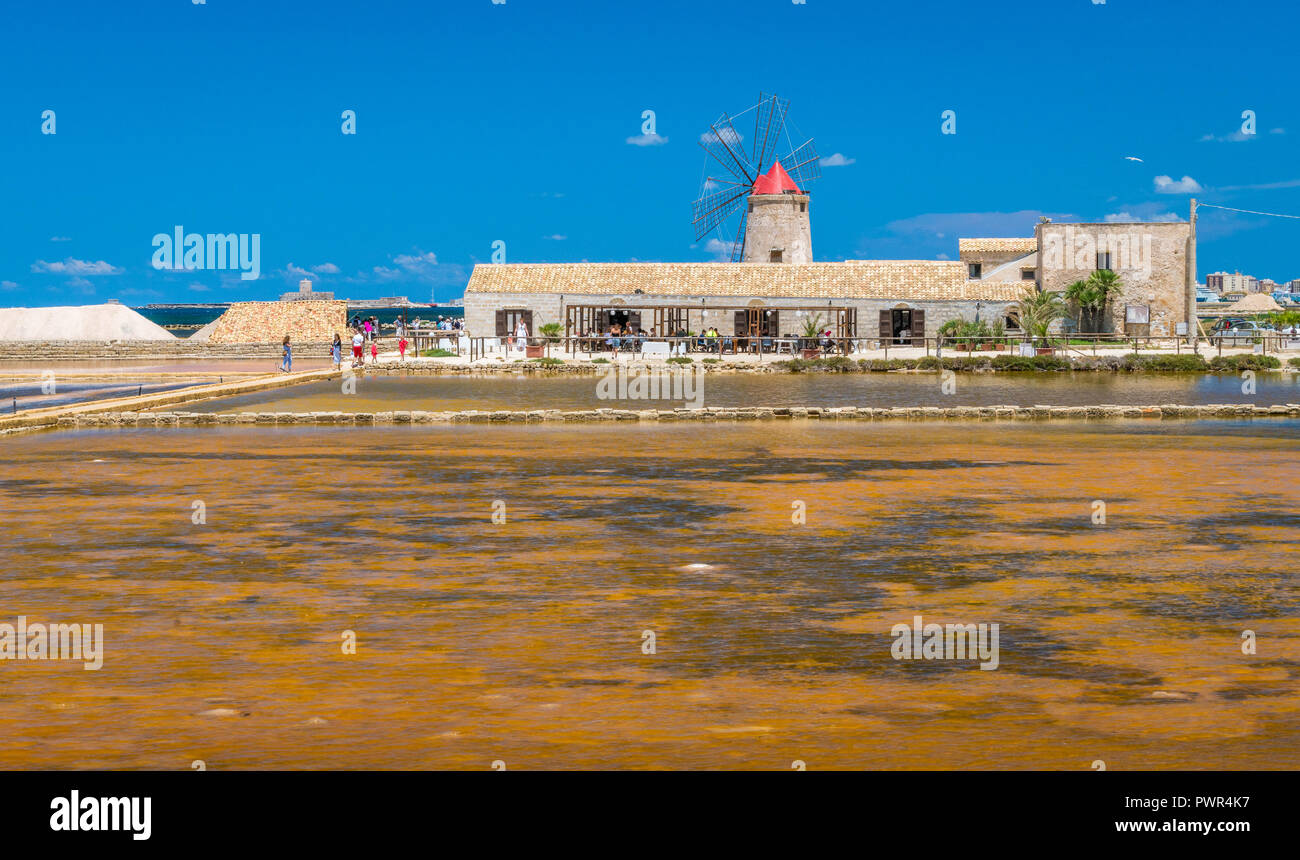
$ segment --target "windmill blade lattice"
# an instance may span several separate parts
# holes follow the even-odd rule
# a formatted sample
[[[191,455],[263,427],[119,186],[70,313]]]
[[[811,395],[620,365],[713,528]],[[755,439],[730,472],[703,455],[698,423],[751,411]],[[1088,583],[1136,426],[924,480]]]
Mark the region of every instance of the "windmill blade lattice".
[[[807,194],[806,186],[820,177],[819,158],[812,139],[795,138],[802,141],[796,146],[791,140],[791,126],[788,119],[789,101],[774,95],[761,93],[758,102],[736,115],[723,112],[698,141],[706,155],[706,174],[700,194],[692,206],[692,220],[696,242],[713,233],[723,250],[729,250],[732,263],[743,260],[748,210],[748,197],[754,193],[755,184],[779,163],[797,187],[784,193]],[[737,127],[749,129],[748,116],[753,113],[753,135],[747,140],[737,131]]]

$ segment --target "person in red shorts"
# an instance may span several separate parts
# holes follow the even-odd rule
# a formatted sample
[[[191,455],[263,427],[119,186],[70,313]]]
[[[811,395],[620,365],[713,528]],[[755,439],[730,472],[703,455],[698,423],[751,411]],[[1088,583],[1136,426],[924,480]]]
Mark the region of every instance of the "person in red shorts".
[[[364,336],[359,330],[353,335],[352,342],[352,346],[354,358],[354,365],[358,366],[363,364],[363,358]]]

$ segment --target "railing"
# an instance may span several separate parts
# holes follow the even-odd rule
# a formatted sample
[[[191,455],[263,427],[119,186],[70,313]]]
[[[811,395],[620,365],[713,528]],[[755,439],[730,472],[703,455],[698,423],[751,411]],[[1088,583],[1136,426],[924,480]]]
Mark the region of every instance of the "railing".
[[[651,336],[542,336],[520,339],[512,336],[472,337],[459,333],[457,355],[468,354],[471,362],[488,356],[542,358],[587,356],[595,358],[633,355],[669,358],[681,356],[756,356],[758,360],[880,353],[887,359],[891,352],[907,351],[904,355],[977,356],[988,353],[1019,354],[1022,349],[1032,348],[1035,354],[1098,355],[1120,351],[1127,353],[1182,352],[1214,350],[1221,355],[1225,347],[1249,348],[1266,353],[1300,350],[1300,336],[1271,333],[1248,343],[1249,337],[1199,337],[1195,346],[1187,336],[1154,336],[1132,337],[1110,334],[1054,334],[1044,338],[1013,337],[837,337],[809,338],[798,336],[759,337],[730,335],[665,337]],[[468,340],[467,350],[461,350],[460,340]],[[647,350],[649,344],[665,345]],[[438,337],[456,333],[438,332]]]

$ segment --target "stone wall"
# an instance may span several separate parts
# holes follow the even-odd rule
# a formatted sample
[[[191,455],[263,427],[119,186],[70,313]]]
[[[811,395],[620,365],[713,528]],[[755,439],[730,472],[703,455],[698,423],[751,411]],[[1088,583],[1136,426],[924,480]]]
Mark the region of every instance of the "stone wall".
[[[770,195],[753,195],[749,197],[743,262],[770,263],[772,250],[781,252],[781,263],[813,263],[808,194],[774,194]]]
[[[1121,277],[1123,288],[1120,295],[1111,302],[1109,324],[1113,332],[1126,333],[1126,307],[1130,305],[1149,307],[1149,331],[1133,330],[1133,335],[1170,336],[1176,334],[1176,323],[1187,321],[1187,255],[1191,226],[1188,222],[1059,224],[1049,222],[1036,225],[1039,244],[1039,275],[1043,290],[1064,291],[1072,282],[1088,279],[1097,269],[1096,255],[1100,252],[1111,253],[1111,270]]]
[[[278,362],[281,356],[281,343],[217,344],[176,339],[172,341],[120,341],[108,342],[92,341],[0,342],[0,361],[63,361],[117,359],[207,359],[272,358]],[[329,358],[329,343],[298,343],[294,344],[294,358]]]
[[[743,305],[782,310],[778,326],[782,334],[801,335],[804,320],[822,315],[822,329],[835,329],[836,317],[834,309],[797,311],[793,309],[825,305],[827,301],[802,298],[766,298],[747,301],[733,297],[711,297],[655,296],[643,306],[630,299],[600,295],[534,293],[530,294],[470,292],[465,296],[465,316],[467,329],[472,337],[495,335],[495,310],[500,309],[527,309],[533,312],[533,334],[543,324],[551,322],[565,323],[564,305],[598,305],[609,308],[623,307],[642,310],[642,325],[648,329],[653,323],[652,306],[689,306],[688,330],[698,332],[715,325],[724,336],[735,332],[735,310],[716,307]],[[970,300],[930,300],[900,301],[876,299],[835,299],[832,306],[855,308],[858,337],[875,338],[879,335],[879,311],[900,308],[920,309],[926,312],[925,335],[934,338],[940,325],[952,318],[975,319],[977,302]],[[979,309],[980,319],[990,322],[1015,307],[1016,301],[982,301]]]
[[[285,335],[289,335],[294,343],[330,343],[336,333],[347,339],[347,303],[340,301],[303,301],[286,302],[242,302],[234,304],[217,320],[208,341],[215,344],[281,343]]]

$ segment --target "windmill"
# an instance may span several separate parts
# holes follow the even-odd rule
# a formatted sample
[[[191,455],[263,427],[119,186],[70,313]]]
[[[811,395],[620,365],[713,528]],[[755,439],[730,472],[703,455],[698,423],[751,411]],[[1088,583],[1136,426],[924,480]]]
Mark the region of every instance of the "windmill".
[[[700,138],[700,145],[707,154],[704,180],[699,198],[693,204],[693,223],[697,242],[715,231],[722,243],[730,242],[731,262],[756,258],[753,248],[747,254],[746,247],[751,195],[791,194],[803,196],[802,215],[807,233],[806,185],[820,176],[819,160],[812,138],[802,139],[787,118],[789,101],[771,94],[760,94],[759,102],[733,116],[723,113]],[[749,131],[752,113],[752,134],[747,141],[737,128]],[[805,254],[811,259],[810,233]]]

